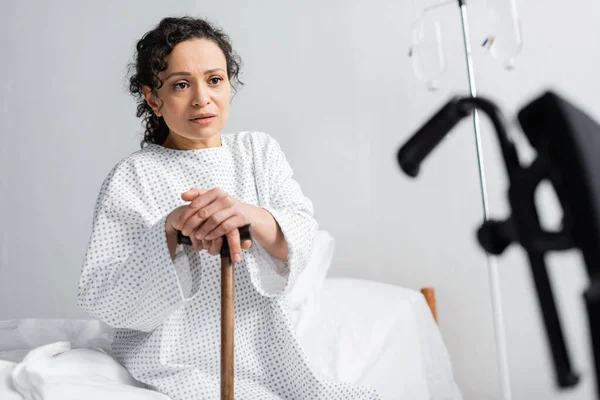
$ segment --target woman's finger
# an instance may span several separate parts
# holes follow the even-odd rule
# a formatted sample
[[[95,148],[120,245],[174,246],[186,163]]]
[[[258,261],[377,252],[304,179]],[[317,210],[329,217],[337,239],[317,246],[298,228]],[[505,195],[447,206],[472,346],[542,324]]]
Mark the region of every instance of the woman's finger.
[[[210,240],[201,240],[202,244],[203,250],[207,250],[207,252],[210,248],[212,243]]]
[[[181,198],[185,201],[192,201],[197,197],[200,195],[204,194],[209,191],[209,190],[198,188],[192,188],[186,192],[182,193]]]
[[[215,255],[219,254],[222,246],[223,240],[222,238],[218,238],[212,241],[211,240],[211,245],[209,251],[208,249],[209,254],[214,255]]]
[[[179,218],[180,229],[184,234],[189,236],[193,231],[198,229],[199,225],[210,215],[203,209],[207,208],[203,204],[214,202],[217,198],[212,197],[211,193],[208,192],[198,197],[183,210]],[[198,199],[202,199],[202,202],[197,202]]]
[[[196,240],[194,236],[190,237],[192,244],[192,250],[195,251],[200,251],[203,249],[203,245],[202,241]]]
[[[205,236],[224,220],[231,216],[231,210],[225,213],[221,211],[232,208],[236,203],[237,201],[230,196],[225,194],[225,196],[220,197],[205,207],[199,210],[198,213],[201,218],[205,220],[202,224],[203,225],[198,233],[198,238],[201,239]],[[226,232],[221,233],[225,234]]]
[[[230,252],[230,258],[233,263],[239,263],[241,260],[241,252],[240,235],[238,229],[234,229],[226,234],[226,235]]]
[[[191,207],[199,210],[203,208],[226,195],[220,188],[214,188],[196,197],[190,204]]]
[[[222,209],[214,213],[202,223],[196,234],[197,239],[206,239],[211,240],[215,238],[226,234],[233,229],[237,228],[239,226],[234,226],[236,221],[229,221],[235,214],[235,207],[231,207]]]
[[[181,230],[184,235],[189,236],[195,236],[199,240],[203,239],[199,235],[198,237],[197,233],[201,227],[206,220],[197,210],[193,210],[197,212],[193,212],[185,221],[183,225]],[[187,214],[186,209],[182,212]],[[184,217],[181,217],[182,220]]]

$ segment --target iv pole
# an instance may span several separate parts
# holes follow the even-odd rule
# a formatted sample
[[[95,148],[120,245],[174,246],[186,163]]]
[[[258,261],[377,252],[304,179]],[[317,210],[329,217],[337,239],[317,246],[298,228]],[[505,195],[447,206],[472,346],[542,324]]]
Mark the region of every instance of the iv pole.
[[[490,282],[496,342],[496,348],[501,389],[504,400],[511,400],[511,391],[504,325],[501,295],[500,291],[497,258],[491,254],[486,254],[489,278]],[[484,221],[489,220],[489,206],[480,132],[479,116],[476,109],[473,113],[473,124],[475,137],[477,158],[479,173],[481,196],[484,217]],[[458,0],[461,14],[462,29],[468,76],[470,95],[476,98],[476,89],[473,63],[471,53],[471,49],[468,24],[466,0]]]
[[[503,400],[512,400],[507,354],[501,295],[500,290],[497,260],[495,256],[486,253],[489,281],[491,290],[492,310],[494,321],[495,338],[498,361],[498,368]],[[461,15],[462,31],[466,61],[470,95],[475,98],[477,95],[469,35],[469,31],[466,0],[447,0],[442,2],[429,6],[424,9],[424,13],[432,9],[458,2]],[[490,220],[487,187],[481,141],[479,117],[477,110],[473,111],[473,122],[479,178],[481,199],[483,211],[484,221]]]

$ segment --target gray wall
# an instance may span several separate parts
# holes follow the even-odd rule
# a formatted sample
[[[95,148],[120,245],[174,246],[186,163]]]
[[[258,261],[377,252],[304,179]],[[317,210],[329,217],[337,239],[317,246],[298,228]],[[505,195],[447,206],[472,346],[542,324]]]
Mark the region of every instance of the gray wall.
[[[458,9],[452,6],[441,11],[448,68],[437,93],[429,93],[414,76],[407,55],[410,22],[425,2],[358,1],[298,2],[107,1],[103,2],[1,0],[0,25],[2,96],[1,161],[0,318],[68,318],[85,317],[76,306],[76,289],[80,265],[89,238],[92,209],[102,180],[117,161],[138,148],[141,130],[132,99],[126,94],[124,76],[136,39],[165,15],[184,13],[207,16],[228,30],[245,64],[242,77],[247,84],[234,99],[228,132],[251,129],[267,131],[280,141],[306,193],[314,200],[318,222],[338,239],[332,275],[367,278],[414,288],[431,285],[437,289],[440,329],[449,348],[457,378],[467,400],[500,399],[485,256],[474,241],[474,232],[482,220],[473,137],[470,122],[464,121],[426,164],[418,182],[401,175],[393,158],[398,147],[428,115],[454,93],[467,93]],[[509,73],[479,48],[484,32],[480,25],[485,2],[473,0],[470,10],[479,93],[496,99],[509,116],[534,95],[549,87],[557,88],[600,120],[597,71],[600,64],[598,48],[600,5],[592,0],[519,2],[526,43],[515,70]],[[593,388],[587,333],[581,298],[586,279],[577,254],[565,253],[551,258],[551,272],[575,365],[583,372],[583,383],[573,391],[556,394],[548,350],[528,266],[522,251],[513,247],[499,262],[514,399],[591,399]],[[490,127],[485,118],[482,124],[492,215],[500,217],[506,214],[506,177]],[[557,220],[557,209],[549,196],[540,197],[547,219]]]

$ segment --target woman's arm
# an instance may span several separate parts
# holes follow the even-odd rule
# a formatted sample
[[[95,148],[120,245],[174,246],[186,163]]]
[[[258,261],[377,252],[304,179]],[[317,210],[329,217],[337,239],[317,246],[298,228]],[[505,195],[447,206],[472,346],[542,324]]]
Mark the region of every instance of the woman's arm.
[[[147,196],[132,166],[128,164],[122,164],[109,176],[103,185],[94,212],[92,231],[79,279],[78,305],[91,315],[114,327],[150,332],[159,325],[173,312],[192,299],[199,289],[200,273],[195,267],[197,255],[182,247],[173,246],[173,236],[167,233],[167,215],[161,216],[147,201]],[[180,253],[175,258],[175,249]]]
[[[252,233],[252,237],[271,255],[284,262],[288,262],[288,246],[280,226],[271,213],[264,209],[249,204],[245,204],[248,209],[248,213],[250,217]]]

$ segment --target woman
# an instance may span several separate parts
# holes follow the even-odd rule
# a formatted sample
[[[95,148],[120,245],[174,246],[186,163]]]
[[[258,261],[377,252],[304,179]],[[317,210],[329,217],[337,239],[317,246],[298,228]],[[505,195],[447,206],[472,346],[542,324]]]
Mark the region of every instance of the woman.
[[[220,329],[220,249],[223,235],[227,236],[236,270],[235,394],[237,399],[376,399],[376,394],[369,390],[323,379],[311,370],[290,325],[282,295],[291,287],[308,260],[317,224],[313,217],[312,203],[304,196],[277,142],[265,133],[245,132],[228,135],[220,134],[229,116],[231,86],[239,82],[240,59],[233,52],[227,35],[203,20],[186,17],[165,19],[137,43],[137,53],[129,88],[138,99],[137,115],[144,118],[146,130],[142,148],[119,162],[104,181],[94,211],[93,229],[79,282],[79,305],[90,314],[117,328],[113,347],[115,355],[136,379],[176,399],[215,399],[219,397]],[[238,226],[252,225],[253,243],[240,244]],[[192,246],[177,245],[176,230],[191,238]]]

